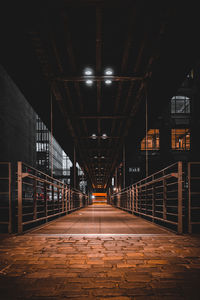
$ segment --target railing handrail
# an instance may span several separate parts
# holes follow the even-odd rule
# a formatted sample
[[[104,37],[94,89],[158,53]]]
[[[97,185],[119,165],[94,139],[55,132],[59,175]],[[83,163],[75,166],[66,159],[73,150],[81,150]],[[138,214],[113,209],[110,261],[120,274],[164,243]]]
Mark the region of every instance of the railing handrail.
[[[127,191],[128,190],[135,186],[140,184],[141,182],[146,181],[146,180],[151,178],[160,173],[162,173],[166,170],[171,168],[177,165],[178,165],[179,162],[175,162],[177,163],[174,163],[170,165],[169,166],[162,169],[161,170],[154,173],[136,182],[129,186],[124,188],[117,192],[112,194],[112,196],[114,196],[118,194],[120,194]],[[146,184],[151,184],[153,180],[151,181],[146,182]]]
[[[79,192],[80,193],[87,197],[87,194],[86,194],[79,190],[68,185],[69,184],[64,183],[58,179],[49,175],[45,173],[40,170],[36,169],[36,168],[29,165],[28,164],[21,161],[22,164],[27,167],[51,179],[54,180],[62,185],[64,185],[64,187],[73,191]],[[34,177],[38,178],[38,182],[40,180],[42,183],[45,179],[38,177],[32,174],[27,172],[27,176],[30,177]],[[49,183],[53,184],[54,183],[50,181]]]
[[[88,196],[80,190],[70,187],[65,183],[55,178],[50,176],[39,170],[23,162],[19,161],[18,163],[17,176],[17,192],[18,196],[17,203],[18,210],[17,208],[18,233],[22,233],[26,225],[30,225],[42,221],[47,221],[51,218],[57,217],[81,208],[88,204]]]
[[[33,170],[45,176],[46,177],[51,178],[51,179],[56,181],[62,184],[64,184],[63,182],[58,179],[55,178],[47,174],[40,170],[36,169],[36,168],[29,165],[28,164],[21,161],[23,165],[27,167],[32,169]],[[66,185],[68,186],[68,184],[65,184]]]
[[[179,161],[154,173],[147,177],[142,179],[126,188],[111,195],[112,202],[117,207],[121,208],[137,215],[149,218],[154,222],[157,220],[163,224],[171,224],[171,226],[176,226],[176,230],[179,234],[183,232],[183,217],[185,216],[184,207],[185,209],[183,182],[183,163]]]

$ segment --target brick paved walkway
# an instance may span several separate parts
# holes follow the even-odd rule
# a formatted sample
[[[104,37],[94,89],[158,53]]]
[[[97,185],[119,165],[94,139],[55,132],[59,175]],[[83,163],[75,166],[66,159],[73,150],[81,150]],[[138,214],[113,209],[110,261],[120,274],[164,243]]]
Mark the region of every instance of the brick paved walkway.
[[[0,268],[0,299],[43,300],[80,299],[106,299],[121,300],[136,299],[140,300],[147,299],[168,299],[172,300],[187,299],[200,300],[200,237],[180,236],[165,232],[161,234],[114,234],[82,235],[59,233],[44,232],[50,226],[59,226],[60,221],[51,224],[39,231],[20,236],[15,236],[1,241],[0,248],[1,263]],[[146,223],[147,227],[152,224]]]
[[[149,222],[144,221],[144,219],[139,218],[132,215],[124,211],[114,208],[109,205],[93,205],[83,209],[75,212],[65,217],[61,218],[56,221],[56,225],[52,223],[45,227],[35,231],[36,233],[65,234],[99,234],[101,233],[106,234],[110,233],[115,234],[164,234],[169,233],[169,232]]]

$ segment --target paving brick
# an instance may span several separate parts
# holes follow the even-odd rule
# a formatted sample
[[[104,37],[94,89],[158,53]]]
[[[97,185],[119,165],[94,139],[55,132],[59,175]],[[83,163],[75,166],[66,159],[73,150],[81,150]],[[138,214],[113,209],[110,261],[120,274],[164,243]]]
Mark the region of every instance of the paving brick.
[[[89,265],[96,265],[96,264],[100,265],[104,264],[104,261],[102,260],[88,260],[87,263]]]
[[[188,236],[179,236],[171,234],[165,237],[157,235],[149,236],[131,236],[125,235],[119,236],[62,236],[50,237],[51,229],[46,235],[41,236],[37,233],[11,237],[0,242],[0,296],[4,300],[62,300],[66,299],[91,300],[102,299],[129,300],[171,300],[175,299],[200,300],[194,295],[200,295],[200,238]],[[56,232],[58,221],[53,225],[47,225]]]

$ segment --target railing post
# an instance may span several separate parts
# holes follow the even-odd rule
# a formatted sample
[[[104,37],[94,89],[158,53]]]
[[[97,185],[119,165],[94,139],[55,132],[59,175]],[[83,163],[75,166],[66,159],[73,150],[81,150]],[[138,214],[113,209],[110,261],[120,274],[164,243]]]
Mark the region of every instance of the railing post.
[[[73,194],[73,192],[70,188],[70,194],[69,201],[69,205],[70,211],[73,207],[72,202],[73,196],[72,192]]]
[[[45,181],[44,183],[44,205],[45,219],[46,217],[45,221],[47,222],[48,211],[47,200],[47,185]]]
[[[65,211],[66,213],[68,209],[67,204],[68,206],[68,188],[66,185],[65,190]]]
[[[68,193],[68,211],[70,211],[71,207],[71,188],[69,188]]]
[[[22,162],[18,162],[17,180],[18,182],[18,233],[22,233],[23,229],[22,224],[22,212],[23,214],[22,209]]]
[[[179,161],[178,164],[178,233],[182,233],[183,231],[183,222],[182,217],[183,219],[183,201],[182,184],[182,162]]]
[[[155,220],[155,185],[153,182],[152,189],[152,213],[153,223]]]
[[[167,180],[163,179],[163,219],[166,220],[167,218],[167,186],[166,181]]]
[[[145,181],[145,199],[144,204],[145,202],[145,207],[144,210],[146,215],[147,213],[147,181]]]
[[[60,187],[57,186],[57,209],[59,213],[61,211],[60,202]]]
[[[33,219],[35,220],[37,217],[37,192],[36,194],[37,188],[37,181],[38,180],[34,179],[33,186]]]
[[[53,215],[55,211],[55,205],[54,192],[54,184],[53,186],[54,182],[52,182],[51,192],[52,200],[52,205]]]
[[[9,184],[8,182],[9,186],[9,220],[8,229],[8,233],[11,233],[12,231],[12,208],[11,193],[11,164],[9,161],[8,166],[8,170]]]
[[[134,212],[135,208],[135,190],[133,185],[132,187],[132,214]]]
[[[138,193],[138,200],[139,214],[142,212],[142,192],[141,181],[139,186]]]
[[[136,183],[136,211],[138,214],[138,185]]]
[[[188,166],[188,231],[191,235],[192,231],[191,216],[191,164],[189,161]]]
[[[62,212],[64,212],[64,207],[65,193],[65,188],[64,183],[61,189],[62,203]]]

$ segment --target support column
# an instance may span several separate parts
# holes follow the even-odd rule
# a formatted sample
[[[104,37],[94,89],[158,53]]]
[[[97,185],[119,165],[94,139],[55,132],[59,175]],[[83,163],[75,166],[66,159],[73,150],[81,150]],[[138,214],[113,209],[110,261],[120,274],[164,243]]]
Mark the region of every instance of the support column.
[[[77,185],[76,180],[76,150],[74,145],[74,149],[73,164],[73,186],[75,189]]]
[[[123,188],[125,188],[126,184],[125,178],[126,174],[126,170],[125,157],[125,144],[123,144]]]

